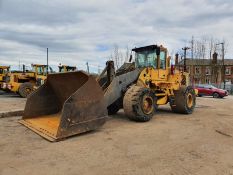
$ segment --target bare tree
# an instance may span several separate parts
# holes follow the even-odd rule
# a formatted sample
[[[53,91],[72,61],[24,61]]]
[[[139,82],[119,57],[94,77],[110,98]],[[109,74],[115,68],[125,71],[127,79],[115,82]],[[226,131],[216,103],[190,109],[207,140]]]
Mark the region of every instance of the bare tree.
[[[119,67],[119,48],[117,44],[114,44],[114,59],[115,65],[118,70]]]
[[[109,55],[109,60],[113,60],[115,65],[116,70],[117,69],[123,64],[125,63],[123,62],[127,62],[129,55],[129,50],[127,45],[126,50],[122,50],[118,48],[120,47],[116,44],[113,45],[113,50],[110,56]],[[126,52],[125,53],[125,54],[122,53]]]
[[[130,55],[130,51],[128,45],[126,46],[125,55],[125,62],[128,62]]]
[[[208,56],[211,60],[212,56],[212,54],[217,51],[217,45],[215,44],[219,43],[219,40],[211,36],[201,36],[200,39],[196,39],[192,38],[191,44],[191,48],[193,44],[193,54],[194,58],[199,59],[206,59]]]

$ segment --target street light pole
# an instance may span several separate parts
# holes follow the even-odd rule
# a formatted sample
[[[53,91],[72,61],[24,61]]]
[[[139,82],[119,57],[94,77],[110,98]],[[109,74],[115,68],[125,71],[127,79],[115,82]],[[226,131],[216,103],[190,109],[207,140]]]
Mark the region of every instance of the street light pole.
[[[181,49],[184,50],[184,72],[188,71],[186,69],[186,56],[187,50],[191,49],[189,47],[185,47]]]
[[[48,63],[48,47],[47,50],[47,64],[46,68],[47,74],[48,76],[48,69],[49,71],[48,66],[49,66]]]
[[[87,61],[86,63],[88,75],[90,73],[89,70],[89,65]]]
[[[215,44],[217,45],[222,45],[222,50],[221,48],[222,54],[222,78],[224,85],[223,89],[224,88],[225,90],[225,83],[226,85],[225,78],[225,62],[224,64],[225,57],[224,59],[225,53],[224,54],[225,51],[224,42],[221,43]]]

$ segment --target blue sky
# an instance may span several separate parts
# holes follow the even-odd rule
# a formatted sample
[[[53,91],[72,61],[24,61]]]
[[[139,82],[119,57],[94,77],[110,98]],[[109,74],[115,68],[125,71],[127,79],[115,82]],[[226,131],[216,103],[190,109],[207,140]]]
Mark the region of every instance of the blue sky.
[[[79,69],[85,69],[88,60],[92,71],[97,71],[98,67],[103,68],[113,51],[113,47],[116,43],[123,54],[126,47],[132,48],[136,46],[142,46],[150,44],[162,44],[169,49],[172,55],[178,50],[188,43],[192,35],[197,38],[204,35],[213,36],[220,39],[225,39],[228,43],[227,53],[226,57],[233,58],[233,35],[232,31],[233,27],[233,1],[225,0],[201,0],[189,1],[183,0],[169,1],[147,0],[89,0],[85,1],[77,0],[55,0],[51,1],[47,0],[0,0],[0,64],[12,65],[17,68],[19,62],[29,65],[32,63],[46,63],[46,48],[49,47],[49,53],[50,65],[56,67],[59,63],[76,65]]]

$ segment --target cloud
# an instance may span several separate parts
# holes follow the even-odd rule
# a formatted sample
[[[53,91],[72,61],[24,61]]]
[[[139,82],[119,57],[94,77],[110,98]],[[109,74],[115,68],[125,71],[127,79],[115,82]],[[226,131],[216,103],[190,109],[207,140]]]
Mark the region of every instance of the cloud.
[[[51,1],[47,0],[22,0],[18,1],[10,0],[0,0],[0,40],[2,44],[0,46],[0,63],[18,65],[19,61],[26,64],[46,62],[46,48],[49,47],[49,56],[50,64],[56,67],[59,63],[68,64],[73,64],[82,69],[86,68],[86,63],[88,60],[92,70],[95,71],[100,67],[104,67],[105,63],[112,51],[114,44],[118,44],[120,49],[124,49],[127,45],[130,47],[141,46],[149,44],[162,44],[167,47],[171,52],[175,52],[187,44],[192,35],[196,37],[204,35],[213,36],[220,39],[226,39],[230,47],[233,43],[232,29],[233,27],[233,2],[225,0],[207,0],[187,1],[183,0],[169,1],[147,0],[101,0],[97,1],[93,0],[86,1],[76,0],[66,0],[68,1],[55,0]],[[231,57],[233,50],[229,47],[227,57]]]

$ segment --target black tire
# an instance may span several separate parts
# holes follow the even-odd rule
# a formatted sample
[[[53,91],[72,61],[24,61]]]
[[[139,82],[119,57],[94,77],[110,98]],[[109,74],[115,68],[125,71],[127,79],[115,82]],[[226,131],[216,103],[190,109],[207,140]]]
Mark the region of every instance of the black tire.
[[[198,97],[202,97],[204,95],[198,94]]]
[[[141,87],[134,85],[130,87],[125,94],[123,101],[123,105],[124,111],[127,117],[131,120],[137,121],[140,122],[144,122],[148,121],[152,118],[156,111],[157,107],[157,99],[153,92],[150,89]]]
[[[191,114],[193,111],[196,105],[196,99],[195,90],[190,86],[186,87],[181,87],[180,90],[176,91],[174,91],[174,100],[172,101],[170,101],[170,105],[173,112],[178,113],[187,114]]]
[[[219,93],[215,92],[213,94],[213,98],[220,98],[220,97]]]
[[[24,98],[26,98],[32,91],[33,93],[33,84],[29,82],[25,82],[27,83],[22,83],[19,88],[19,92],[18,90],[20,96]]]

